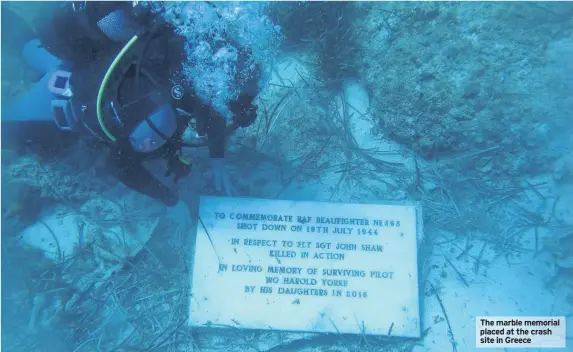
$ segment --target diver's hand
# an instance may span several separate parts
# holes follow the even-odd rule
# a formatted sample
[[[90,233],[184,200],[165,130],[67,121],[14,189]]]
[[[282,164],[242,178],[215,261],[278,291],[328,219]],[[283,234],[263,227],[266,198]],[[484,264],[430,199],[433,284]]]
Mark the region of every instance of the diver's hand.
[[[252,96],[246,95],[241,95],[237,100],[229,102],[229,108],[234,115],[233,123],[241,127],[247,127],[253,124],[256,119],[257,115],[257,106],[252,103],[254,99]]]
[[[166,214],[167,219],[172,221],[176,223],[180,228],[185,229],[189,229],[193,222],[192,223],[191,213],[189,208],[185,202],[179,200],[177,204],[167,209],[167,216]]]
[[[223,158],[212,158],[210,159],[213,176],[215,187],[218,192],[224,192],[224,194],[230,197],[235,196],[236,192],[229,179],[226,168],[225,161]]]
[[[190,172],[191,167],[190,162],[181,156],[174,156],[170,158],[169,157],[167,171],[165,175],[166,177],[173,174],[174,179],[174,183],[177,183],[179,179],[187,176]]]

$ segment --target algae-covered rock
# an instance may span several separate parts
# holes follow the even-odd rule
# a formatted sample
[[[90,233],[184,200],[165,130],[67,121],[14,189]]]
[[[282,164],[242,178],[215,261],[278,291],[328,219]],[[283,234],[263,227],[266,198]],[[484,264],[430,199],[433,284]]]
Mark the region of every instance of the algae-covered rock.
[[[547,149],[553,141],[567,135],[563,129],[566,116],[570,118],[573,105],[570,89],[573,78],[573,67],[564,57],[573,56],[573,48],[570,44],[573,6],[565,3],[543,4],[489,3],[428,3],[392,2],[359,4],[369,10],[369,16],[352,28],[362,33],[360,72],[372,92],[372,100],[381,131],[427,158],[432,159],[497,146],[504,150],[491,159],[490,173],[507,176],[527,172],[538,173],[548,169],[554,154]]]
[[[553,179],[558,183],[565,183],[570,182],[573,178],[573,151],[567,155],[561,157],[555,162],[553,172]]]

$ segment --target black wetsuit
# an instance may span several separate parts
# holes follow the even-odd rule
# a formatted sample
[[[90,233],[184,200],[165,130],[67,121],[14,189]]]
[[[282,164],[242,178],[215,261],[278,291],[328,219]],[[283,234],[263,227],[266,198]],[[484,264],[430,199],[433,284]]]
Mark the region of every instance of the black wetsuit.
[[[70,63],[68,70],[73,73],[70,82],[74,95],[72,102],[75,115],[81,123],[84,131],[104,139],[109,139],[103,132],[99,123],[96,110],[96,104],[98,93],[103,77],[125,43],[118,44],[108,39],[95,24],[99,18],[114,9],[132,6],[129,2],[99,4],[95,6],[88,2],[92,10],[79,13],[70,10],[70,6],[63,8],[40,36],[42,42],[51,53]],[[226,121],[222,116],[200,100],[180,72],[182,64],[186,60],[185,51],[185,38],[177,34],[172,26],[161,20],[152,23],[150,17],[139,20],[153,29],[143,33],[123,59],[135,63],[119,80],[118,96],[122,98],[123,92],[128,96],[138,87],[136,83],[142,72],[149,74],[161,90],[163,99],[168,100],[174,109],[180,109],[192,115],[197,120],[197,130],[200,135],[207,135],[210,158],[224,158],[226,135]],[[153,176],[142,164],[145,159],[162,158],[172,162],[181,148],[180,139],[191,118],[187,115],[178,115],[177,130],[161,148],[149,153],[135,152],[129,141],[129,132],[146,117],[140,116],[123,116],[121,123],[113,119],[113,114],[105,112],[103,120],[106,126],[117,139],[113,144],[110,159],[110,165],[118,178],[127,186],[139,192],[160,200],[169,206],[178,203],[178,196]],[[248,99],[252,103],[254,96]]]

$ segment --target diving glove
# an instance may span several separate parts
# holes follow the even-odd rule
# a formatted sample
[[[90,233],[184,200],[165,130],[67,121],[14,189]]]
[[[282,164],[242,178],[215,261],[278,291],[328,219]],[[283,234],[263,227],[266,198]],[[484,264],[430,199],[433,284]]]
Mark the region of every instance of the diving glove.
[[[185,177],[190,173],[191,165],[190,161],[179,155],[171,157],[168,161],[168,166],[167,171],[165,175],[166,177],[172,175],[174,176],[174,183],[177,183],[179,179]]]
[[[253,104],[254,97],[247,94],[241,94],[237,100],[232,101],[228,104],[231,111],[234,115],[233,123],[241,127],[247,127],[251,125],[256,120],[257,114],[257,106]]]

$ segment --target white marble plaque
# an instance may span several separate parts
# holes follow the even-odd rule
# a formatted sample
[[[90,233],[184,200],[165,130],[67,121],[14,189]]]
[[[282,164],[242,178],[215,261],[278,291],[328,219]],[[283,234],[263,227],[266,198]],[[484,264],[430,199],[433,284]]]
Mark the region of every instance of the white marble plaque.
[[[190,304],[190,325],[199,326],[296,331],[420,337],[419,300],[417,265],[417,237],[421,237],[420,210],[414,205],[369,205],[238,198],[202,197],[200,201]]]

